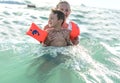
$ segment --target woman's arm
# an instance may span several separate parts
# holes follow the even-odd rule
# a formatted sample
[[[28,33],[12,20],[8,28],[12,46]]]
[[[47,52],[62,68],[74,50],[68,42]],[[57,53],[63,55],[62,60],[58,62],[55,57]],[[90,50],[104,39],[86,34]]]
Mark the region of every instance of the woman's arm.
[[[75,45],[79,44],[79,37],[75,37],[77,38],[74,38],[74,40],[72,40],[73,45]]]

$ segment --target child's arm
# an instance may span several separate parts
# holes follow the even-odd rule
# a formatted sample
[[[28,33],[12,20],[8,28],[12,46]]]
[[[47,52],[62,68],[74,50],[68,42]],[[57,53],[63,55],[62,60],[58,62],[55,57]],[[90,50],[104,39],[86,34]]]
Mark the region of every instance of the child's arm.
[[[50,29],[48,29],[44,30],[48,32],[48,34],[43,44],[43,46],[49,46],[51,41],[51,37],[52,39],[51,34],[52,33]]]

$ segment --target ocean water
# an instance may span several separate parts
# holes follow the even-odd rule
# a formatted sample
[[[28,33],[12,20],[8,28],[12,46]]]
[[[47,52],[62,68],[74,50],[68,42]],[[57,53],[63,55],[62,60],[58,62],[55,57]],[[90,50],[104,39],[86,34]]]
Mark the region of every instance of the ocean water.
[[[75,46],[63,47],[42,47],[42,46],[39,42],[27,35],[26,36],[26,32],[29,28],[32,22],[36,23],[39,27],[43,28],[46,23],[47,25],[48,16],[52,7],[54,7],[57,2],[53,3],[50,1],[41,1],[41,3],[35,3],[33,0],[34,4],[38,7],[34,8],[29,8],[28,9],[27,4],[31,4],[31,1],[22,1],[18,2],[17,0],[13,1],[11,0],[7,0],[6,1],[10,1],[8,2],[0,3],[0,83],[120,83],[120,27],[120,10],[91,7],[82,5],[71,5],[72,9],[72,12],[69,19],[73,20],[75,22],[79,25],[81,32],[79,41],[80,41],[79,45]],[[5,1],[6,0],[0,0],[0,2]]]

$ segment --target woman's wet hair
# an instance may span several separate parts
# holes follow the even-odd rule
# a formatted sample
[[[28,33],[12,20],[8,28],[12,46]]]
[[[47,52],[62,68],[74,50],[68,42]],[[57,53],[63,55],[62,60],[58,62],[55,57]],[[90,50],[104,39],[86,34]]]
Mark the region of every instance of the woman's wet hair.
[[[56,9],[58,9],[59,5],[63,3],[67,4],[69,7],[70,7],[70,4],[66,1],[61,1],[56,5]],[[70,8],[70,9],[71,9],[72,8]]]

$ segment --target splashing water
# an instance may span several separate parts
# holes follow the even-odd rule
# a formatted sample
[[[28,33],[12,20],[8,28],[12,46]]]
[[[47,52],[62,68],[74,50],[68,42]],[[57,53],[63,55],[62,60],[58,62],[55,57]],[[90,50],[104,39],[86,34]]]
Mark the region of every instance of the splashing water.
[[[42,47],[42,45],[38,42],[25,34],[32,22],[34,22],[39,26],[43,27],[47,22],[49,11],[55,4],[47,5],[45,5],[49,3],[47,2],[42,1],[43,4],[36,8],[27,8],[26,4],[30,3],[30,1],[25,1],[23,5],[19,4],[15,4],[11,6],[11,4],[4,5],[0,3],[0,59],[0,67],[1,65],[0,72],[0,83],[56,83],[120,83],[120,47],[120,32],[119,34],[120,28],[119,29],[120,24],[119,20],[120,16],[119,17],[120,12],[118,10],[104,9],[88,7],[86,6],[72,5],[72,15],[69,17],[79,25],[81,30],[80,41],[79,45],[75,46],[61,47]]]

